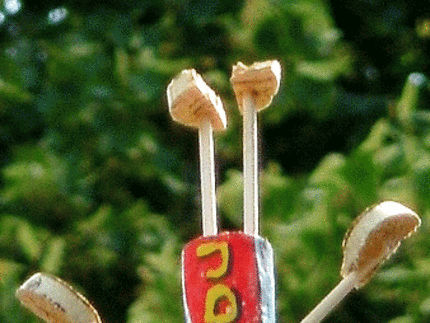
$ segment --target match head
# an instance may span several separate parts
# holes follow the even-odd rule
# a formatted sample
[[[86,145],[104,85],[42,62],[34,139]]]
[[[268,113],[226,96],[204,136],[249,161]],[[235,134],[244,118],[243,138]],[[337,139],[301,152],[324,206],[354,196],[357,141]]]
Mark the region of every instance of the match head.
[[[401,242],[417,230],[421,223],[419,216],[413,211],[399,203],[390,201],[386,201],[381,203],[374,207],[367,210],[357,218],[347,233],[343,242],[343,247],[344,257],[341,272],[343,278],[355,271],[359,280],[355,287],[358,288],[366,284],[371,278],[380,265],[393,254],[394,254]]]
[[[86,299],[65,282],[56,277],[42,273],[37,273],[30,277],[16,292],[16,296],[20,300],[21,304],[30,310],[39,317],[49,323],[101,323],[98,313]]]
[[[214,131],[224,130],[226,127],[226,115],[221,100],[211,88],[205,83],[200,75],[193,69],[183,71],[172,80],[167,89],[167,95],[170,114],[174,120],[185,125],[198,128],[202,125],[204,121],[209,120]]]
[[[251,95],[254,99],[257,111],[268,107],[271,103],[273,98],[278,92],[280,84],[281,74],[281,66],[279,62],[275,60],[272,61],[260,62],[255,63],[248,67],[240,62],[237,65],[233,66],[233,71],[230,80],[232,84],[241,113],[243,113],[243,100],[246,95]]]

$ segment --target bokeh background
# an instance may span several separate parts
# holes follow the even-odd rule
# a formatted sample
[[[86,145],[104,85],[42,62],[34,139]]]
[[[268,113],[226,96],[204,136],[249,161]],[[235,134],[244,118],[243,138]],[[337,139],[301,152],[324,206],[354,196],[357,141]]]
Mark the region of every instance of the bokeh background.
[[[430,136],[429,89],[430,1],[384,0],[121,0],[45,0],[1,0],[0,13],[0,323],[40,322],[14,298],[14,291],[30,275],[39,271],[52,273],[71,283],[95,305],[105,323],[183,322],[180,277],[180,252],[184,244],[201,233],[197,131],[175,124],[169,116],[165,91],[172,77],[185,68],[195,68],[221,96],[228,115],[229,129],[216,135],[216,159],[220,224],[225,230],[239,230],[242,226],[242,152],[241,119],[229,81],[232,64],[278,59],[283,67],[282,86],[271,107],[259,114],[260,130],[262,233],[272,244],[276,255],[278,320],[285,323],[300,321],[340,280],[342,238],[355,217],[367,207],[385,199],[400,201],[417,212],[424,222],[418,233],[404,243],[367,286],[351,294],[325,321],[359,323],[368,322],[412,323],[430,321]]]

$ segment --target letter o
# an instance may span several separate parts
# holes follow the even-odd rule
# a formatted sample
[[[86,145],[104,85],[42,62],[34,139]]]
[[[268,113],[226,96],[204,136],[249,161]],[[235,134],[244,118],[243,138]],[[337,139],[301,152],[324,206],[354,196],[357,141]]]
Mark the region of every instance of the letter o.
[[[223,284],[217,284],[209,289],[206,296],[205,305],[205,323],[231,323],[236,319],[238,314],[238,310],[236,298],[234,294],[231,289],[227,286]],[[215,313],[216,306],[218,301],[225,296],[231,305],[226,313],[218,314]]]

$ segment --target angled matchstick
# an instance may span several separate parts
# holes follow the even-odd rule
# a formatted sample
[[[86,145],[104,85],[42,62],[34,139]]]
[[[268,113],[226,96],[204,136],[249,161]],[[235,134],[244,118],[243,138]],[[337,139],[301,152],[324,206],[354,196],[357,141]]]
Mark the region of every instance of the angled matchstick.
[[[233,67],[233,72],[230,80],[233,86],[240,112],[243,114],[243,144],[244,166],[244,230],[245,234],[258,235],[259,229],[258,190],[258,167],[257,134],[257,112],[269,106],[279,89],[281,74],[281,67],[278,61],[267,61],[255,63],[249,67],[239,62],[236,66]]]
[[[16,295],[22,304],[36,315],[48,323],[101,323],[100,317],[92,305],[79,293],[73,289],[70,285],[58,278],[44,273],[37,273],[32,276],[16,291]]]
[[[390,257],[397,249],[402,241],[415,232],[420,225],[421,221],[417,214],[408,208],[399,203],[390,201],[386,201],[381,203],[373,208],[367,210],[360,216],[357,219],[347,233],[343,242],[343,247],[344,257],[341,272],[342,280],[300,323],[317,323],[324,319],[327,314],[353,289],[358,289],[365,285],[371,278],[384,261]]]
[[[170,113],[174,120],[185,125],[198,128],[199,132],[200,165],[201,173],[201,185],[203,228],[203,235],[207,236],[218,234],[217,225],[215,187],[214,154],[213,131],[224,130],[226,127],[226,115],[220,99],[215,93],[203,80],[199,74],[193,69],[183,71],[171,81],[167,89],[167,95]]]

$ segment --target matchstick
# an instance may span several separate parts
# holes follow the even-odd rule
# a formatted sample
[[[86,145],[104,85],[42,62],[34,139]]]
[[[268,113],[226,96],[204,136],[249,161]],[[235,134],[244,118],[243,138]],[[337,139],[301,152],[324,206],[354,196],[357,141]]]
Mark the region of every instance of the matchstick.
[[[233,69],[231,80],[240,111],[243,116],[243,145],[244,167],[244,234],[258,235],[259,231],[259,211],[258,159],[257,126],[257,112],[269,106],[279,89],[281,74],[281,67],[278,61],[267,61],[265,62],[255,63],[249,67],[239,62]]]
[[[397,249],[402,241],[416,231],[420,225],[421,221],[417,214],[408,208],[399,203],[390,201],[386,201],[381,203],[373,208],[367,210],[360,216],[357,219],[346,234],[343,244],[344,257],[341,272],[342,280],[300,323],[317,323],[324,319],[341,300],[352,290],[360,288],[366,284],[385,260],[389,258]]]
[[[22,304],[36,315],[48,323],[101,323],[100,317],[92,305],[79,293],[72,288],[69,284],[54,276],[43,273],[37,273],[32,276],[16,291],[16,295]]]
[[[199,132],[200,165],[201,175],[202,220],[203,236],[210,236],[218,234],[217,224],[215,186],[214,152],[213,131],[224,130],[226,127],[226,116],[220,99],[215,93],[203,80],[199,74],[193,69],[189,70],[185,70],[172,80],[167,89],[167,95],[170,113],[174,120],[185,125],[198,128]]]

